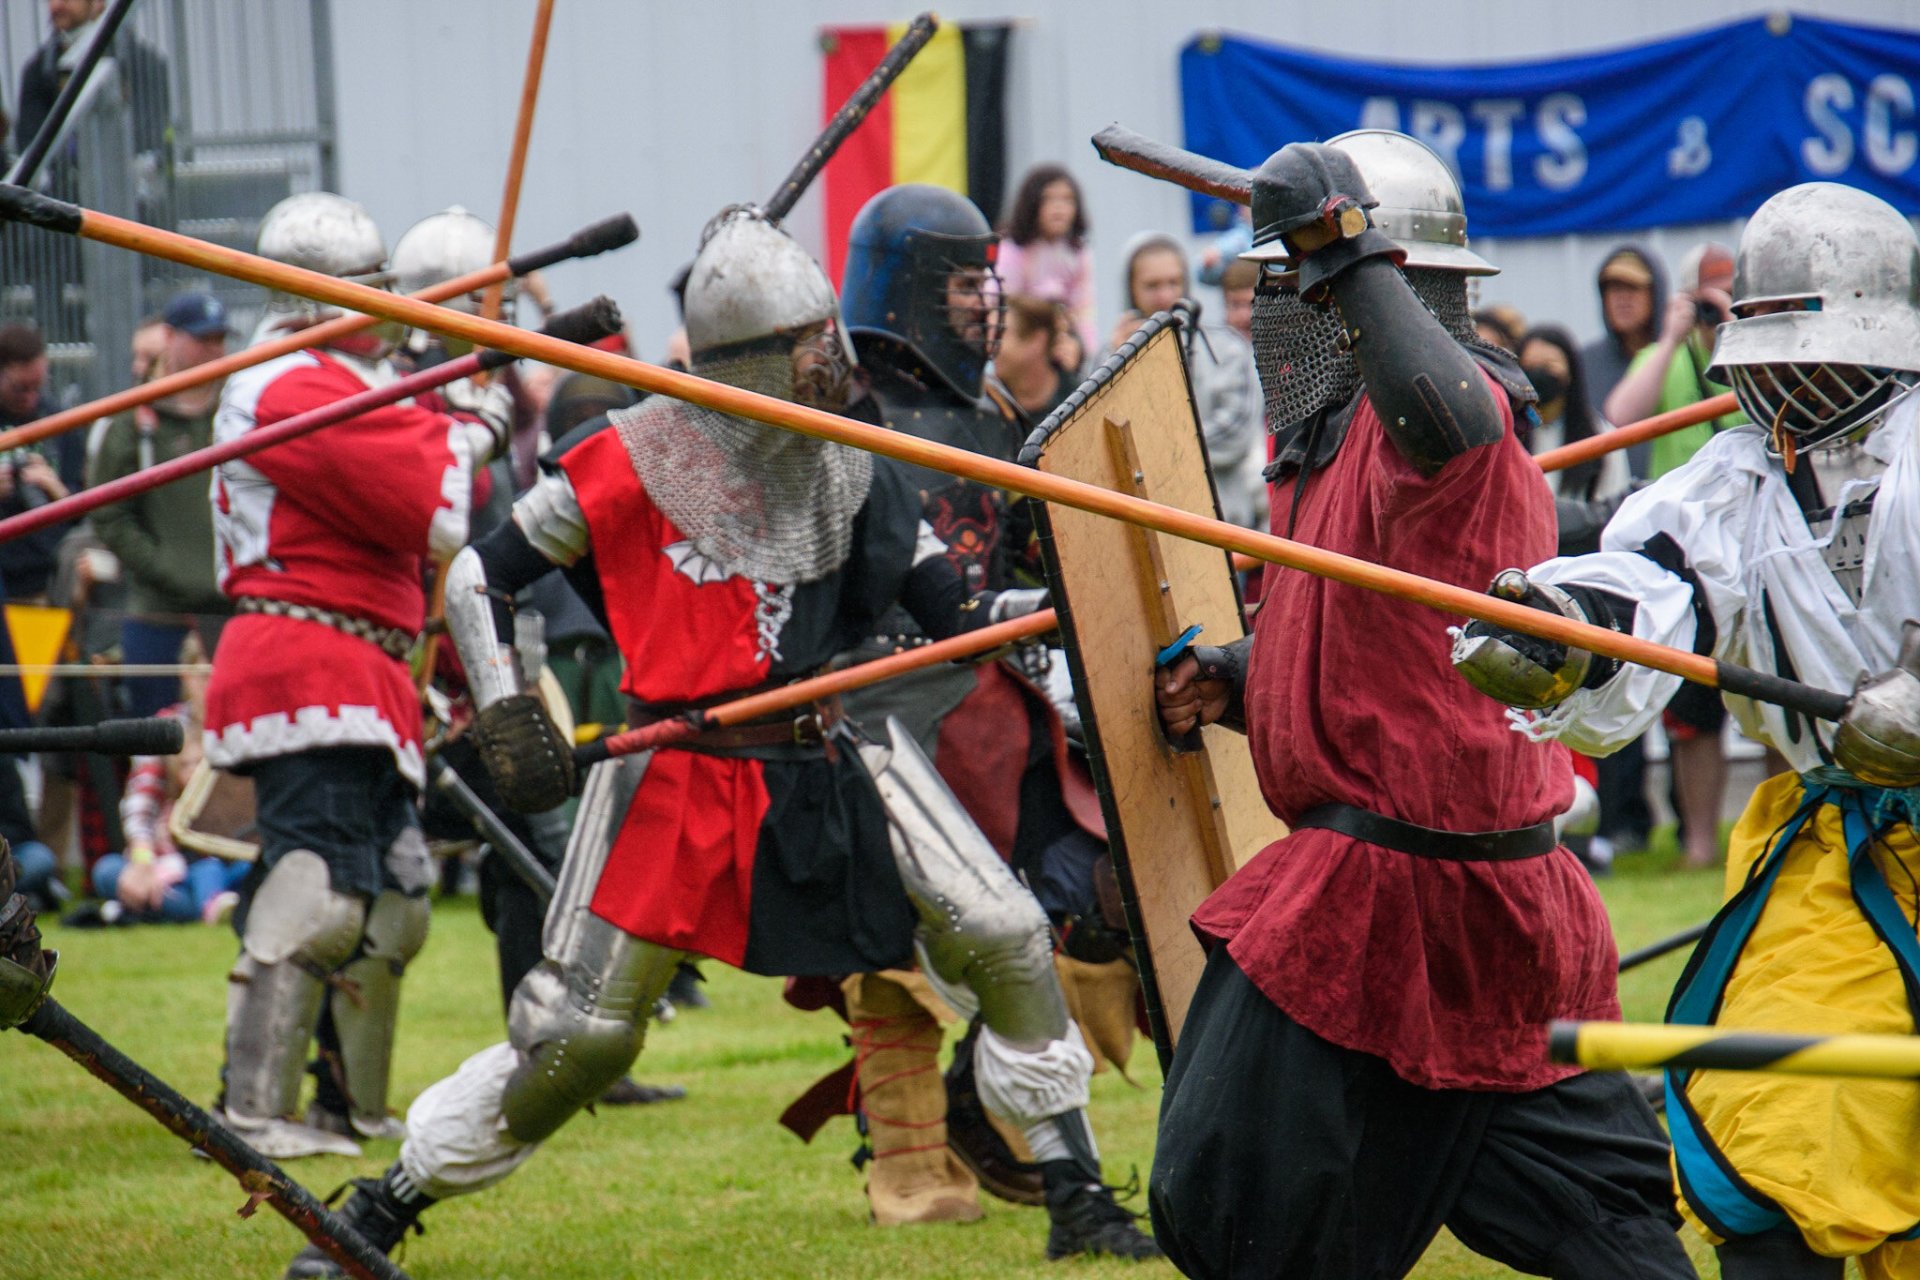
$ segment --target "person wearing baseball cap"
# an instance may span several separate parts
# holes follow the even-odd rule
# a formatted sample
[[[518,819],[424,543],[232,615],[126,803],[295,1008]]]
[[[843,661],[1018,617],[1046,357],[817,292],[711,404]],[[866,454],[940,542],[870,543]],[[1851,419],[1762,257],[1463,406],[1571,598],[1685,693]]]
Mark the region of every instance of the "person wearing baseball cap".
[[[91,520],[98,537],[120,561],[129,592],[128,615],[122,622],[122,654],[128,663],[174,663],[189,631],[198,631],[209,653],[231,608],[215,585],[212,519],[205,476],[190,476],[97,511]],[[213,443],[213,418],[223,383],[215,381],[122,413],[109,421],[87,466],[89,487],[166,461]],[[165,343],[151,374],[155,377],[192,368],[223,356],[232,331],[226,306],[211,293],[191,289],[175,295],[161,312]],[[151,715],[179,700],[178,680],[170,676],[127,678],[123,683],[131,715]]]

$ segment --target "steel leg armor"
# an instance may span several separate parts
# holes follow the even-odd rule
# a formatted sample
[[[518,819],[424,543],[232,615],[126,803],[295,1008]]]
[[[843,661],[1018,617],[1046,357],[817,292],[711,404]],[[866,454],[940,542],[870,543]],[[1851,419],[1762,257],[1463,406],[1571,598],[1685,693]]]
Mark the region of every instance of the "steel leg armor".
[[[429,899],[386,890],[377,897],[368,912],[360,952],[340,972],[343,987],[329,994],[352,1126],[363,1137],[400,1137],[400,1125],[388,1113],[388,1091],[402,974],[426,941],[430,916]]]
[[[888,718],[885,743],[863,744],[859,752],[888,812],[897,868],[920,917],[919,944],[926,965],[942,984],[964,986],[974,998],[990,1033],[1022,1050],[1039,1050],[1068,1036],[1071,1022],[1053,965],[1051,939],[1044,910],[995,852],[912,739],[896,719]]]
[[[308,1047],[325,993],[326,977],[350,956],[361,936],[368,912],[364,902],[331,889],[326,862],[311,850],[294,850],[283,856],[267,874],[249,909],[240,956],[231,970],[226,1045],[225,1110],[237,1122],[259,1124],[295,1113]]]
[[[571,842],[544,930],[544,960],[518,984],[509,1013],[509,1037],[521,1061],[503,1090],[502,1109],[511,1137],[527,1144],[544,1139],[621,1077],[641,1050],[646,1015],[672,979],[681,953],[637,939],[591,913],[589,907],[621,820],[645,770],[647,757],[627,757],[598,765],[589,775]]]

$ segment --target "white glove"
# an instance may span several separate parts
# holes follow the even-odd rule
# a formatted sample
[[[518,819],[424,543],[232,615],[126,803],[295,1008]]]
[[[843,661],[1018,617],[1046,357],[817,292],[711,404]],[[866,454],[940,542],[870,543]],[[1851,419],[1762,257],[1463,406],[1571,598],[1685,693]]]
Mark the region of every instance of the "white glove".
[[[477,419],[470,427],[469,439],[478,461],[483,464],[503,455],[510,444],[514,418],[512,392],[499,379],[481,387],[471,378],[446,384],[439,390],[442,398],[452,411]]]

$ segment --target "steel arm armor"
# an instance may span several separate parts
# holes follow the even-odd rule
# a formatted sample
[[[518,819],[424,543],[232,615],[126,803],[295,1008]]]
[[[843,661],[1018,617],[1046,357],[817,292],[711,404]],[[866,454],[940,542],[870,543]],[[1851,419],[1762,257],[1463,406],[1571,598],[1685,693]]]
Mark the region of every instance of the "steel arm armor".
[[[1500,440],[1505,430],[1497,402],[1473,358],[1446,330],[1416,295],[1400,270],[1384,257],[1366,257],[1332,277],[1329,286],[1343,323],[1343,339],[1351,346],[1369,397],[1396,449],[1417,469],[1430,476],[1456,455]]]

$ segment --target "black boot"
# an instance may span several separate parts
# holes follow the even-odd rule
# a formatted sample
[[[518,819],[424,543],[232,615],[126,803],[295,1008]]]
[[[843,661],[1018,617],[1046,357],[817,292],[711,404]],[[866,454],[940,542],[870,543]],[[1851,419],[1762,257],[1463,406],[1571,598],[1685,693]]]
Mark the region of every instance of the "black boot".
[[[677,1009],[702,1010],[710,1008],[710,1000],[700,988],[705,978],[691,962],[681,961],[665,993],[665,999]]]
[[[948,1147],[975,1175],[983,1189],[1007,1202],[1035,1206],[1045,1203],[1045,1188],[1040,1165],[1020,1160],[990,1120],[976,1088],[973,1061],[973,1048],[981,1024],[977,1018],[957,1046],[946,1074]]]
[[[377,1250],[390,1254],[409,1228],[419,1232],[418,1215],[436,1201],[413,1188],[397,1161],[380,1179],[356,1179],[351,1182],[352,1193],[336,1212],[337,1216]],[[311,1243],[293,1258],[282,1280],[328,1280],[348,1274],[317,1245]]]
[[[1079,1161],[1069,1159],[1043,1162],[1046,1206],[1051,1223],[1046,1252],[1050,1261],[1077,1255],[1110,1256],[1134,1260],[1160,1258],[1165,1255],[1155,1241],[1135,1225],[1138,1216],[1117,1203],[1114,1189],[1088,1173]]]

